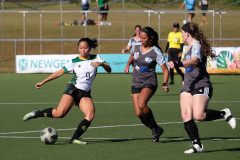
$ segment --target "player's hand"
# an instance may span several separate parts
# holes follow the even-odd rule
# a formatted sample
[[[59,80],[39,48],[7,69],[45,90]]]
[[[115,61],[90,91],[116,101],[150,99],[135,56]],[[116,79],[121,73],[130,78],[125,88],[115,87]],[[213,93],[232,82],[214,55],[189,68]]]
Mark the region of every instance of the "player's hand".
[[[40,89],[43,84],[43,82],[39,82],[35,84],[35,87],[38,89]]]
[[[122,52],[123,54],[127,52],[127,50],[126,49],[122,49]]]
[[[164,57],[167,57],[167,53],[164,53]]]
[[[175,66],[174,67],[174,62],[172,61],[168,62],[167,64],[170,68],[174,68]]]
[[[162,88],[164,91],[164,92],[168,93],[169,89],[168,86],[162,86]]]
[[[97,67],[102,65],[104,63],[100,62],[91,62],[94,67]]]
[[[126,66],[124,70],[125,73],[129,73],[129,66]]]

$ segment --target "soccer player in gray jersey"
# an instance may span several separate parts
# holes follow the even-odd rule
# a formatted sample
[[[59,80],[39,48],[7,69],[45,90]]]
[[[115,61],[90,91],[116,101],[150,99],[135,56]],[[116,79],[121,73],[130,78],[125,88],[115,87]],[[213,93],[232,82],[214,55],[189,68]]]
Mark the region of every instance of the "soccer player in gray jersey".
[[[152,130],[152,142],[158,142],[160,137],[163,132],[163,129],[157,125],[152,112],[150,108],[149,108],[147,104],[150,99],[153,95],[157,89],[158,85],[157,75],[155,69],[157,64],[162,68],[163,72],[163,82],[162,87],[165,92],[168,92],[168,88],[167,84],[168,80],[168,69],[166,65],[164,56],[161,49],[158,44],[158,35],[153,29],[149,27],[144,27],[140,34],[140,37],[142,45],[134,45],[131,51],[132,54],[134,54],[133,59],[134,68],[133,72],[132,87],[131,85],[133,105],[136,113],[144,125],[145,125]]]
[[[182,33],[183,41],[188,44],[188,49],[184,57],[182,62],[174,62],[172,61],[168,62],[169,67],[174,68],[175,66],[184,67],[185,69],[184,78],[184,82],[180,96],[181,115],[184,123],[184,127],[193,144],[193,148],[186,150],[184,153],[188,154],[200,152],[205,152],[204,148],[200,141],[198,130],[198,128],[193,119],[200,121],[210,121],[224,118],[228,123],[232,129],[236,129],[236,119],[232,115],[230,109],[226,108],[220,111],[212,110],[208,109],[208,103],[212,96],[213,88],[209,78],[209,74],[207,73],[206,68],[207,57],[215,58],[215,55],[211,49],[211,47],[202,31],[200,31],[197,24],[192,22],[185,24],[182,28]]]
[[[79,107],[79,109],[84,113],[85,117],[79,124],[75,132],[69,142],[71,144],[87,144],[87,142],[83,142],[78,139],[87,129],[90,125],[95,115],[95,107],[93,101],[91,97],[91,86],[96,76],[98,66],[102,66],[109,74],[111,72],[111,68],[100,56],[96,55],[90,55],[92,49],[97,47],[97,39],[81,38],[78,44],[78,48],[80,55],[74,59],[61,69],[55,72],[48,77],[42,81],[37,83],[35,86],[39,90],[44,84],[61,76],[68,72],[72,71],[74,75],[73,79],[70,81],[61,99],[57,108],[48,108],[41,111],[39,110],[35,110],[26,114],[23,118],[24,121],[34,118],[42,117],[63,118],[70,110],[74,104]]]
[[[142,29],[140,25],[137,25],[134,27],[135,31],[134,29],[135,34],[133,36],[129,41],[127,46],[125,47],[127,48],[122,49],[122,53],[126,53],[127,52],[131,49],[133,45],[141,45],[140,37],[140,33]],[[129,73],[129,69],[130,65],[132,65],[133,58],[133,54],[131,54],[129,58],[128,63],[126,65],[125,70],[124,68],[125,73]]]

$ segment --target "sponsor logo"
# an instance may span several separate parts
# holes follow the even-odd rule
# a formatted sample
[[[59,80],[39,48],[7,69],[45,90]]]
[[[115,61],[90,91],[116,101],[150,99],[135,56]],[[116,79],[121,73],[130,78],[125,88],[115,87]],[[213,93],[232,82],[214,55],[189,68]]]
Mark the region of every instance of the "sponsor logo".
[[[139,52],[135,52],[134,55],[134,59],[137,59],[139,56]]]
[[[199,92],[203,92],[201,88],[199,91]]]
[[[135,68],[138,72],[140,68],[139,67],[139,66],[136,65]]]
[[[87,127],[85,126],[83,126],[82,129],[84,131],[86,131]]]
[[[151,63],[152,61],[152,59],[148,57],[146,57],[145,60],[147,63]]]
[[[190,55],[187,55],[186,57],[186,61],[187,60],[191,59]]]
[[[47,117],[47,113],[44,113],[44,117]]]
[[[24,58],[20,59],[19,62],[18,66],[22,72],[23,71],[24,71],[28,69],[28,59]]]

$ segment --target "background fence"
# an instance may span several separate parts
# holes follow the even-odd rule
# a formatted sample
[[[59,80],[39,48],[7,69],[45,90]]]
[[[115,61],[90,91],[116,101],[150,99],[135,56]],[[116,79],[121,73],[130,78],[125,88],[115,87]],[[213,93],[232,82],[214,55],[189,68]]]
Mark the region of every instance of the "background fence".
[[[102,26],[92,25],[85,26],[79,25],[74,25],[74,21],[79,22],[83,12],[78,5],[78,9],[71,6],[69,7],[70,4],[63,1],[53,1],[59,5],[55,5],[43,10],[35,10],[44,4],[47,5],[46,2],[35,6],[33,5],[26,10],[16,10],[16,8],[13,10],[2,3],[1,18],[0,17],[1,27],[1,59],[2,63],[0,67],[0,72],[8,72],[9,68],[13,67],[10,71],[14,71],[14,59],[15,55],[28,54],[77,54],[77,41],[82,37],[98,38],[99,46],[92,52],[97,53],[120,53],[122,48],[126,45],[129,39],[133,34],[134,27],[137,23],[143,26],[152,26],[159,34],[161,47],[165,48],[168,33],[172,30],[172,26],[173,22],[179,22],[182,26],[182,21],[187,18],[188,11],[184,10],[175,10],[181,3],[179,0],[152,7],[155,10],[143,10],[152,8],[144,6],[142,9],[128,10],[126,8],[125,1],[122,1],[115,3],[117,1],[112,1],[117,7],[111,5],[108,14],[108,22],[111,22],[111,25]],[[215,10],[207,10],[207,18],[209,22],[208,26],[203,26],[202,28],[208,37],[213,46],[226,46],[230,47],[239,46],[240,36],[238,19],[240,19],[240,13],[238,10],[230,11],[225,10],[226,7],[221,7]],[[98,11],[94,7],[90,10],[85,12],[87,17],[97,22],[99,21]],[[196,17],[192,20],[197,23],[200,23],[202,17],[201,15],[202,11],[195,9]],[[169,5],[176,5],[170,10],[159,10],[162,8]],[[119,8],[117,9],[110,9],[113,8]]]

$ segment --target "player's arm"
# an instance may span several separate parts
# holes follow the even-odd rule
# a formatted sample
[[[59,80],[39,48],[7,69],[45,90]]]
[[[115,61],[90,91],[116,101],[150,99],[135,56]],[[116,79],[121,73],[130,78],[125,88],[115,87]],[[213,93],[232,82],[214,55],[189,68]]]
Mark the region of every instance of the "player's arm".
[[[43,81],[36,83],[35,87],[39,89],[40,89],[43,84],[47,82],[55,79],[65,74],[66,73],[64,69],[61,69],[55,72],[45,79]]]
[[[103,62],[101,66],[105,69],[106,72],[111,73],[111,69],[112,70],[109,64],[105,62],[104,64]]]
[[[185,4],[186,3],[182,3],[182,4],[179,9],[182,9]]]
[[[133,54],[131,54],[127,63],[125,69],[124,68],[125,73],[129,73],[129,68],[131,64],[132,66],[133,60]]]
[[[184,61],[178,61],[180,62],[174,61],[176,62],[171,61],[166,64],[171,68],[174,68],[175,66],[187,68],[188,67],[194,67],[198,65],[200,61],[200,59],[196,56],[194,57],[191,58],[191,59]]]
[[[92,65],[96,67],[102,66],[108,73],[111,73],[111,68],[109,64],[105,62],[92,62]]]
[[[161,65],[161,68],[163,72],[163,82],[162,87],[165,92],[168,92],[169,90],[168,86],[167,85],[169,76],[169,72],[166,64],[162,64],[164,65]]]
[[[122,52],[123,54],[127,52],[131,49],[130,46],[127,45],[126,48],[122,49]]]

